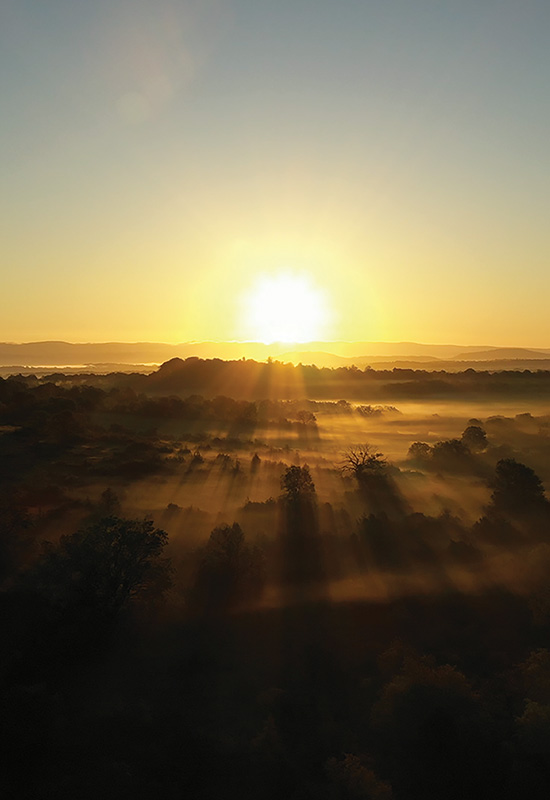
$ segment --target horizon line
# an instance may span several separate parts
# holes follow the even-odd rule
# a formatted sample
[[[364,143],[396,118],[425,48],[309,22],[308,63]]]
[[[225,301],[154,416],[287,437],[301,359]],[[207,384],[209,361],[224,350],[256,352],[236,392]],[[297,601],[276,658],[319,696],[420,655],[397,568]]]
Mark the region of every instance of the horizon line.
[[[280,346],[289,347],[312,344],[344,344],[349,345],[358,344],[363,345],[367,344],[378,345],[382,344],[393,345],[413,345],[443,347],[457,347],[487,349],[503,349],[512,348],[519,349],[550,350],[549,346],[533,345],[501,344],[497,345],[479,344],[467,344],[452,342],[431,342],[411,340],[374,340],[356,339],[352,340],[340,339],[318,339],[302,341],[292,341],[278,340],[271,342],[267,342],[256,340],[242,340],[230,339],[224,340],[206,339],[172,342],[149,340],[131,340],[73,341],[62,339],[38,339],[29,341],[0,341],[0,346],[54,345],[58,344],[71,345],[160,345],[170,347],[175,347],[189,345],[221,345],[225,344],[246,345],[256,345],[266,347]]]

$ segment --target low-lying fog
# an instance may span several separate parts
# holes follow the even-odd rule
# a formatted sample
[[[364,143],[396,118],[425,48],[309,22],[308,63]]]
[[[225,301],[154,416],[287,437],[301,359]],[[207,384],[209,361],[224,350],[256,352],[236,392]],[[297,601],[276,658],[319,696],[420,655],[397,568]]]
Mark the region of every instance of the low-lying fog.
[[[270,604],[280,597],[285,560],[307,559],[309,550],[319,566],[309,585],[335,599],[359,595],[381,597],[403,592],[481,588],[488,582],[523,585],[537,564],[545,562],[550,517],[542,486],[550,486],[550,417],[548,405],[537,399],[472,402],[407,400],[377,405],[341,400],[237,401],[227,397],[148,397],[124,388],[110,389],[30,383],[28,388],[5,382],[3,420],[0,437],[4,463],[11,465],[24,506],[33,519],[36,539],[57,541],[61,535],[75,532],[109,489],[116,494],[116,513],[133,518],[148,516],[169,534],[168,551],[178,569],[181,592],[214,528],[238,523],[249,546],[262,550],[267,578],[260,602]],[[290,523],[288,491],[282,484],[288,474],[313,483],[299,515]],[[291,529],[306,542],[299,554],[282,546]]]
[[[550,482],[550,419],[543,404],[537,404],[405,403],[395,406],[374,407],[343,402],[307,404],[315,418],[276,420],[244,430],[221,424],[182,424],[172,420],[148,420],[155,427],[169,470],[119,485],[116,479],[109,484],[119,493],[125,515],[149,515],[170,534],[170,552],[177,562],[184,562],[187,554],[206,542],[213,527],[238,521],[248,542],[272,549],[285,526],[281,494],[281,476],[290,465],[308,466],[315,487],[318,545],[323,556],[323,592],[334,600],[360,596],[383,598],[397,594],[457,589],[470,592],[498,582],[522,590],[548,554],[539,529],[532,537],[523,521],[512,520],[516,538],[478,530],[490,507],[496,466],[501,459],[512,458],[531,467],[547,486]],[[361,486],[345,462],[351,448],[365,444],[384,457],[384,488]],[[376,534],[369,530],[369,515],[387,518],[384,547],[396,552],[380,554]],[[277,571],[272,565],[262,602],[269,605],[281,601]],[[487,442],[478,448],[462,435],[470,426],[483,430]],[[423,461],[408,452],[415,441],[427,444],[430,455]],[[440,443],[465,442],[465,451],[453,452]]]

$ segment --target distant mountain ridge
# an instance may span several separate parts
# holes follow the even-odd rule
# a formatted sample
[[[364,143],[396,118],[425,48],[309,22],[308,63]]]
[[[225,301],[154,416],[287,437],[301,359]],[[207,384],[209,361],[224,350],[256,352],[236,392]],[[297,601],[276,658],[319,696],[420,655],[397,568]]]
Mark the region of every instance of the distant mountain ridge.
[[[297,363],[315,363],[319,366],[350,366],[354,364],[360,368],[383,361],[389,363],[398,361],[413,364],[419,360],[436,369],[437,360],[451,361],[493,361],[501,359],[514,359],[529,360],[550,358],[550,350],[536,349],[429,344],[410,342],[313,342],[290,345],[286,343],[234,342],[189,342],[177,344],[146,342],[131,342],[73,343],[61,341],[43,341],[41,342],[15,343],[11,342],[0,343],[0,366],[24,365],[29,367],[81,365],[157,365],[176,357],[184,359],[195,356],[201,358],[219,358],[225,360],[247,358],[264,361],[270,358]]]
[[[457,355],[453,360],[463,360],[472,361],[476,360],[483,361],[489,361],[505,359],[507,360],[522,359],[520,360],[546,359],[550,358],[550,351],[546,350],[538,350],[523,348],[497,348],[488,350],[463,352]]]

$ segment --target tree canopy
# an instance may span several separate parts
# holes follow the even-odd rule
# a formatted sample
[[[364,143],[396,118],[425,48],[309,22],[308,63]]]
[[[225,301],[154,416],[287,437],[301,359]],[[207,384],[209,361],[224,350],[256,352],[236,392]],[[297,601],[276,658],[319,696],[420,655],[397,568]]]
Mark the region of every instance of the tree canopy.
[[[302,467],[294,465],[287,468],[281,477],[281,487],[285,499],[290,502],[296,502],[302,498],[311,498],[315,493],[315,486],[310,473],[309,468],[306,464]]]
[[[168,540],[168,533],[155,527],[151,520],[126,519],[110,515],[70,535],[62,536],[58,545],[46,544],[44,553],[30,576],[34,589],[51,605],[62,610],[85,609],[94,614],[112,618],[129,601],[139,595],[161,595],[171,584],[171,561],[162,555]]]
[[[492,509],[500,513],[522,514],[541,510],[549,505],[544,493],[544,488],[542,482],[534,470],[512,458],[498,460],[495,473],[494,489],[491,499]]]

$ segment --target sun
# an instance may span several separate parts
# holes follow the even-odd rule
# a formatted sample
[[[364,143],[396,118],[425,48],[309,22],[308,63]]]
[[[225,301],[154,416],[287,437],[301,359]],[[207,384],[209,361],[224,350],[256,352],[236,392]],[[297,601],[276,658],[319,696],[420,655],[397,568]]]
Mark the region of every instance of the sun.
[[[304,342],[322,339],[331,317],[326,293],[315,285],[309,275],[290,272],[278,273],[259,276],[254,284],[244,297],[244,312],[249,333],[253,340],[267,343],[276,342]]]

